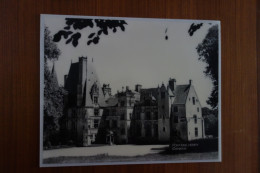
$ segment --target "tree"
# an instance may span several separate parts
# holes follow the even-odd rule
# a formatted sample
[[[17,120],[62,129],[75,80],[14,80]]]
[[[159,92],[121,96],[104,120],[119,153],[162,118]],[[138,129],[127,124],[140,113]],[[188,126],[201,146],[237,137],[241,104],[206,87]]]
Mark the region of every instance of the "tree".
[[[52,37],[50,36],[50,32],[47,27],[45,27],[44,36],[44,121],[43,130],[44,146],[50,145],[50,143],[53,144],[58,143],[58,135],[60,127],[59,123],[59,119],[62,117],[63,113],[63,99],[65,92],[63,88],[58,86],[57,80],[56,76],[54,76],[55,71],[50,71],[47,65],[47,60],[53,60],[53,61],[58,59],[60,54],[60,51],[57,46],[52,40]]]
[[[202,110],[202,115],[204,119],[205,130],[205,134],[207,135],[211,135],[215,137],[218,137],[218,112],[215,108],[215,110],[212,110],[206,107],[203,107]]]
[[[125,31],[125,26],[123,26],[128,24],[123,20],[118,20],[98,19],[84,19],[70,18],[66,18],[66,25],[63,30],[58,31],[54,36],[53,41],[55,42],[59,42],[62,38],[62,37],[66,40],[66,44],[72,43],[72,44],[75,48],[78,44],[78,41],[81,37],[81,33],[76,30],[81,30],[85,28],[91,28],[95,27],[99,29],[95,32],[92,32],[88,37],[87,45],[90,45],[91,43],[96,44],[100,43],[99,42],[101,34],[108,35],[109,30],[113,31],[113,33],[117,32],[119,28],[123,31]]]
[[[204,74],[212,80],[213,84],[213,89],[207,101],[208,104],[214,109],[218,108],[218,66],[219,48],[218,43],[219,45],[218,25],[213,25],[215,26],[210,27],[206,36],[203,40],[196,48],[197,52],[199,56],[199,60],[206,63],[206,68],[205,66]],[[189,31],[192,31],[192,35],[190,32],[191,37],[197,29],[203,25],[199,25],[194,30],[190,28]],[[194,25],[192,26],[190,27],[194,27]]]
[[[55,43],[52,41],[53,39],[50,34],[50,32],[48,28],[49,27],[45,27],[44,32],[44,63],[47,63],[47,60],[56,60],[58,59],[60,55],[60,51]]]

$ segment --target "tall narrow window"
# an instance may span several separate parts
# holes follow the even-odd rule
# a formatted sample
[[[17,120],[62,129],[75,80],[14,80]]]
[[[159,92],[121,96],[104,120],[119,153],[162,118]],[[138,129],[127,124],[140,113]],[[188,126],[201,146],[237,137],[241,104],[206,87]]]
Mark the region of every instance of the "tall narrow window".
[[[174,112],[178,112],[178,106],[174,106]]]
[[[98,97],[95,96],[94,99],[94,103],[97,104],[98,102]]]
[[[197,112],[199,112],[199,106],[197,109]]]
[[[125,128],[122,128],[121,131],[121,135],[125,135]]]
[[[197,116],[195,115],[193,115],[195,125],[196,123],[197,125]]]
[[[94,122],[94,128],[98,128],[99,124],[99,120],[95,119]]]
[[[165,98],[165,92],[161,92],[161,97],[162,99]]]
[[[174,116],[174,123],[178,123],[178,116]]]
[[[195,137],[198,137],[198,128],[196,126],[195,131]]]
[[[117,128],[117,120],[113,120],[112,122],[112,126],[113,128]]]
[[[164,105],[161,106],[164,111],[165,106],[164,108]]]
[[[150,112],[146,112],[146,120],[151,120],[151,116]]]
[[[108,120],[106,120],[106,127],[109,128],[110,128],[110,121]]]
[[[120,120],[124,120],[125,118],[125,114],[123,112],[120,117]]]
[[[99,109],[94,109],[94,115],[97,116],[99,115]]]
[[[192,97],[193,105],[195,105],[195,97]]]

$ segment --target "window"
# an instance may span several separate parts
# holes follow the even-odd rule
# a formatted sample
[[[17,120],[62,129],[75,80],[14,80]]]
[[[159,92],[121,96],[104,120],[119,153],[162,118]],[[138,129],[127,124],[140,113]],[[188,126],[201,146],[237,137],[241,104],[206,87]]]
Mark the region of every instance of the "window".
[[[99,115],[99,109],[94,109],[94,115],[97,116]]]
[[[161,97],[162,99],[165,98],[165,92],[161,92]]]
[[[99,124],[99,120],[95,119],[94,122],[94,128],[98,128]]]
[[[178,106],[174,106],[174,112],[178,112]]]
[[[94,99],[94,103],[97,104],[98,102],[98,97],[95,96]]]
[[[192,97],[193,105],[195,105],[195,97]]]
[[[186,122],[186,117],[181,117],[180,120],[180,122]]]
[[[137,113],[136,115],[136,119],[139,120],[141,119],[141,115],[140,114],[142,113]]]
[[[165,126],[164,128],[163,126],[163,132],[167,131],[166,130]]]
[[[123,114],[121,114],[120,119],[120,120],[124,120],[125,119],[125,115]]]
[[[76,122],[73,122],[73,130],[77,130],[77,127]]]
[[[199,112],[199,106],[197,109],[197,112]]]
[[[120,101],[122,102],[120,103],[122,107],[126,104],[125,103],[124,101]]]
[[[106,120],[106,127],[109,128],[110,128],[110,121],[108,120]]]
[[[132,113],[129,113],[130,121],[132,118]]]
[[[174,123],[178,123],[178,116],[174,116]]]
[[[158,112],[156,112],[158,111],[154,112],[154,117],[156,121],[158,118]]]
[[[103,112],[104,116],[109,116],[109,109],[104,109],[104,114]]]
[[[112,109],[112,113],[111,111],[112,115],[110,116],[116,116],[116,109]]]
[[[136,132],[137,134],[135,135],[140,136],[142,135],[142,124],[137,124]]]
[[[197,122],[197,116],[195,115],[193,115],[195,125]]]
[[[153,125],[154,129],[154,137],[158,137],[158,125],[156,124]]]
[[[151,115],[150,112],[146,112],[146,120],[150,120],[151,119]]]
[[[195,128],[195,137],[198,137],[198,128]]]
[[[148,125],[148,123],[145,127],[145,135],[146,137],[150,137],[151,135],[151,125]]]
[[[121,131],[121,135],[125,135],[125,128],[122,128]]]
[[[162,107],[163,111],[165,107],[164,106],[163,104]]]
[[[129,101],[129,106],[131,106],[131,98]]]
[[[112,122],[112,126],[113,128],[117,128],[117,120],[113,120]]]

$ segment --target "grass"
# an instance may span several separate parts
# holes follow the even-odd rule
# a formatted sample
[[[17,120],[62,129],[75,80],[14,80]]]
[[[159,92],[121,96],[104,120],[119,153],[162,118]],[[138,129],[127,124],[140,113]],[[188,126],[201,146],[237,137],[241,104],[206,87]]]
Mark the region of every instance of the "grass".
[[[95,163],[112,162],[110,163],[117,162],[132,162],[153,161],[175,161],[196,160],[206,160],[211,159],[209,160],[217,159],[218,157],[218,152],[210,152],[206,153],[194,153],[174,154],[169,154],[167,155],[158,153],[154,154],[140,155],[132,157],[126,156],[110,156],[106,153],[93,156],[77,156],[79,157],[65,156],[49,158],[43,160],[43,163],[48,164],[53,164],[62,163],[60,164],[69,163]]]

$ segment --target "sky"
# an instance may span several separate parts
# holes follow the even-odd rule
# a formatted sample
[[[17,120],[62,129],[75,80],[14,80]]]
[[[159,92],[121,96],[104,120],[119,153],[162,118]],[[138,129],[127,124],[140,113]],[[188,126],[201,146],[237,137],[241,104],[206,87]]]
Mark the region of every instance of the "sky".
[[[118,30],[115,34],[111,30],[108,35],[102,35],[98,44],[87,45],[87,38],[90,33],[97,30],[95,27],[91,29],[90,28],[79,31],[82,35],[76,48],[70,44],[66,44],[64,39],[57,43],[61,53],[60,57],[55,63],[55,67],[57,74],[59,85],[64,85],[64,75],[68,73],[71,62],[78,62],[78,57],[83,56],[93,60],[97,75],[101,84],[105,83],[110,85],[112,89],[112,94],[116,94],[117,90],[122,90],[122,87],[128,86],[133,90],[136,84],[141,84],[143,88],[153,88],[159,85],[168,83],[169,78],[176,78],[177,85],[184,84],[188,84],[191,78],[197,94],[203,107],[211,107],[205,102],[210,95],[213,86],[211,80],[205,76],[204,72],[206,64],[198,60],[198,55],[196,51],[196,47],[205,37],[209,28],[218,22],[214,21],[205,21],[176,20],[124,18],[127,23],[125,31]],[[65,16],[60,16],[46,15],[43,19],[44,25],[48,27],[52,35],[65,27]],[[197,23],[201,22],[205,23],[191,38],[188,33],[188,29],[193,22]],[[167,27],[167,32],[168,40],[165,40],[165,31]]]

